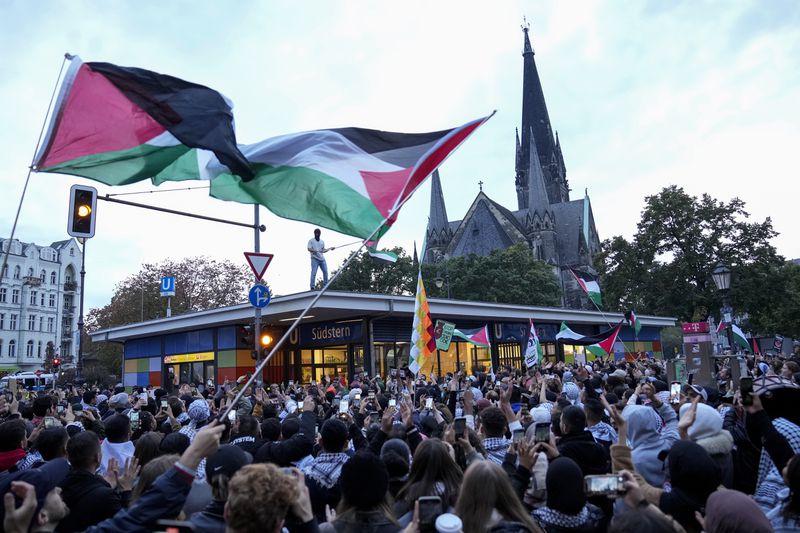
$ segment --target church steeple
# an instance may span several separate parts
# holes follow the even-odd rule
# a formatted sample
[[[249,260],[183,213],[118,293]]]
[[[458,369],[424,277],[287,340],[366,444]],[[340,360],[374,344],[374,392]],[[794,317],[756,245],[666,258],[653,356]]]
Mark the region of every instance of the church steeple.
[[[427,240],[427,245],[425,253],[424,261],[431,261],[435,250],[443,249],[449,242],[452,236],[447,215],[439,173],[435,169],[431,179],[431,190],[430,207],[428,225],[426,234]]]
[[[532,216],[536,211],[541,216],[550,211],[550,203],[547,191],[544,173],[543,173],[538,154],[535,138],[531,132],[529,151],[530,155],[529,162],[530,168],[528,184],[529,197],[528,202],[528,209]]]

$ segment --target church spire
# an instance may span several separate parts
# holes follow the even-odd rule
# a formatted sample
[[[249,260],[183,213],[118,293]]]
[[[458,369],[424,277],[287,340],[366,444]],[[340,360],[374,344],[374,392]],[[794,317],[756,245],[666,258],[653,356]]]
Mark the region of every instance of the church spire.
[[[531,140],[535,139],[537,151],[542,168],[550,164],[555,152],[555,142],[542,88],[534,58],[534,51],[529,39],[529,24],[525,23],[522,28],[524,34],[523,59],[523,96],[521,129],[522,133],[520,159],[526,166],[530,160],[530,152]],[[528,175],[530,175],[530,169],[525,169]]]
[[[449,226],[441,183],[438,169],[433,172],[432,181],[429,218],[429,229],[433,229],[438,232],[445,228],[449,228]]]
[[[531,217],[537,211],[540,217],[544,217],[545,213],[550,210],[550,203],[547,192],[544,173],[543,173],[538,153],[536,140],[532,131],[529,146],[530,157],[529,162],[530,168],[528,184],[528,207]]]

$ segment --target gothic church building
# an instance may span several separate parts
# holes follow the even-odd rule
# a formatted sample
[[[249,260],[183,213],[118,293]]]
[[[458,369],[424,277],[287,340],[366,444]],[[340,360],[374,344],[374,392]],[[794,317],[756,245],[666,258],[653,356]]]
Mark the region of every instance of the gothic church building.
[[[589,308],[590,303],[570,272],[570,268],[593,272],[592,261],[600,246],[588,194],[583,198],[570,200],[570,190],[558,135],[552,129],[527,27],[523,27],[524,38],[523,59],[523,97],[521,131],[516,132],[516,175],[517,209],[512,211],[492,200],[481,189],[462,220],[450,221],[447,216],[439,172],[433,174],[425,262],[435,263],[446,258],[474,254],[485,256],[494,250],[525,242],[536,258],[549,264],[562,286],[563,306],[573,308]]]

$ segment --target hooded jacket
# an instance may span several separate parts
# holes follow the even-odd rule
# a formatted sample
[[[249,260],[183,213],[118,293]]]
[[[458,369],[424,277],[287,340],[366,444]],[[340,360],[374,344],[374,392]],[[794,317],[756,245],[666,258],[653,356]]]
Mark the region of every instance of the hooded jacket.
[[[669,477],[673,489],[669,492],[663,492],[659,500],[659,508],[664,512],[670,515],[690,533],[700,529],[695,517],[695,512],[703,509],[709,496],[718,489],[721,482],[721,472],[717,464],[702,447],[695,443],[687,441],[679,441],[672,447],[667,458]]]
[[[90,472],[79,470],[73,468],[61,484],[62,490],[62,498],[70,510],[69,515],[60,522],[56,530],[61,533],[66,533],[76,531],[82,531],[90,526],[112,517],[126,504],[131,492],[121,493],[116,491],[101,477]]]
[[[727,488],[733,488],[733,463],[731,454],[733,447],[733,438],[729,432],[723,428],[723,421],[718,412],[709,405],[700,403],[697,407],[695,422],[689,427],[688,432],[689,437],[706,451],[719,466],[722,474],[722,484]],[[680,412],[682,416],[690,408],[688,403],[681,406]]]
[[[678,417],[669,404],[662,404],[656,413],[650,406],[631,405],[624,407],[623,414],[627,423],[627,438],[631,446],[633,463],[636,470],[651,486],[662,487],[666,478],[663,463],[659,458],[659,453],[663,450],[669,450],[675,442],[679,440],[679,434],[677,430]],[[659,421],[659,415],[666,426],[662,429]]]

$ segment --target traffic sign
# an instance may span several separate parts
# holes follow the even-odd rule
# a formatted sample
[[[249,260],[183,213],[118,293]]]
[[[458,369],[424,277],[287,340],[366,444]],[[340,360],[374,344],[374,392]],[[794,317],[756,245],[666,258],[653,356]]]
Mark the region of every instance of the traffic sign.
[[[43,374],[42,370],[38,369],[40,370],[36,370],[35,373],[36,376],[39,377]]]
[[[267,307],[271,299],[271,293],[267,285],[258,283],[250,289],[248,296],[249,301],[252,306],[261,309]]]
[[[160,288],[160,293],[162,297],[168,297],[175,296],[175,277],[170,276],[166,277],[161,277]]]
[[[244,252],[245,257],[251,269],[258,280],[262,279],[274,255],[275,254],[271,254],[252,252]]]

